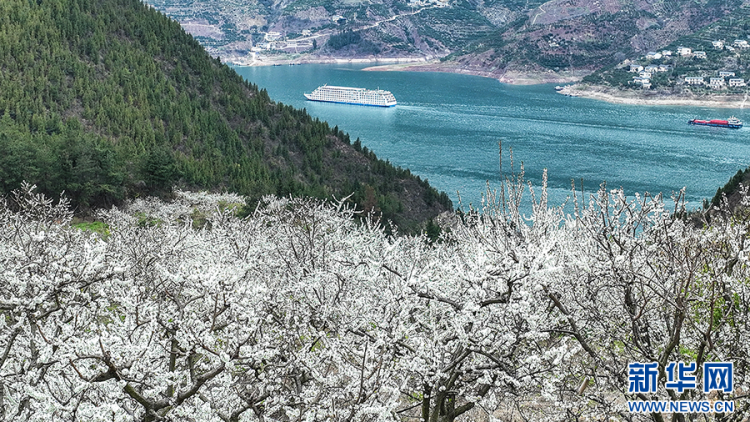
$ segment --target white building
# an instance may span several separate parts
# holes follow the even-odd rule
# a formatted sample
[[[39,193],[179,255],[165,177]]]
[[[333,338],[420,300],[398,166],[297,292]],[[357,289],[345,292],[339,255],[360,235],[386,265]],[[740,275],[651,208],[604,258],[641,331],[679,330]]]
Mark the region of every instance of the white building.
[[[720,77],[712,77],[709,84],[712,89],[719,89],[725,86],[725,82],[724,78]]]
[[[662,58],[662,54],[657,52],[648,52],[646,56],[646,59],[653,60],[657,60]]]
[[[739,87],[746,86],[746,84],[743,78],[733,78],[729,80],[729,86],[732,87]]]
[[[686,56],[690,56],[692,53],[692,49],[688,47],[678,47],[677,51],[679,55],[684,57]]]
[[[685,77],[685,83],[686,83],[690,85],[701,85],[705,82],[703,77]]]
[[[672,56],[672,51],[670,50],[662,50],[661,54],[665,57]]]
[[[733,77],[735,76],[735,72],[731,71],[719,71],[719,76],[722,77]]]
[[[638,73],[641,78],[651,79],[652,75],[650,72],[642,71]]]
[[[644,70],[644,67],[640,65],[636,64],[630,64],[630,72],[639,72]]]
[[[724,41],[720,40],[716,40],[718,41],[712,41],[713,48],[717,50],[722,50],[724,47]]]
[[[739,48],[743,49],[750,48],[750,44],[748,44],[748,41],[744,40],[736,40],[733,42],[733,46]]]
[[[672,69],[672,65],[665,64],[661,64],[660,66],[659,64],[659,72],[667,72],[671,70]]]
[[[273,41],[277,40],[281,38],[281,34],[278,32],[267,32],[264,37],[265,41]]]
[[[698,59],[706,59],[707,57],[707,55],[705,51],[695,51],[694,53],[693,51],[693,56]]]
[[[637,85],[641,85],[648,84],[649,87],[650,85],[650,78],[634,77],[632,82]]]

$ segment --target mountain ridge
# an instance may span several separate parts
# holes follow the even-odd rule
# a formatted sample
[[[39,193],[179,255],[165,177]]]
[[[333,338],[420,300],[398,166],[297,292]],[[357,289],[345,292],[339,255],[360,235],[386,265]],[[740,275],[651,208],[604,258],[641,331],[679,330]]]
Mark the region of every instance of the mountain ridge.
[[[558,72],[562,70],[594,70],[620,61],[627,57],[669,44],[680,36],[692,33],[747,4],[742,0],[719,1],[715,0],[690,1],[678,0],[667,3],[634,2],[622,0],[554,0],[550,1],[442,0],[419,1],[381,0],[366,3],[342,0],[278,2],[251,1],[244,7],[233,8],[230,0],[214,2],[199,0],[183,6],[174,0],[150,0],[151,4],[183,23],[201,19],[216,32],[196,32],[198,38],[212,53],[230,61],[255,64],[284,57],[297,61],[328,57],[341,58],[440,58],[448,64],[433,67],[449,71],[456,68],[480,74],[498,75],[507,72]],[[344,45],[327,42],[347,31],[355,31],[360,39]],[[289,19],[298,15],[316,19]]]

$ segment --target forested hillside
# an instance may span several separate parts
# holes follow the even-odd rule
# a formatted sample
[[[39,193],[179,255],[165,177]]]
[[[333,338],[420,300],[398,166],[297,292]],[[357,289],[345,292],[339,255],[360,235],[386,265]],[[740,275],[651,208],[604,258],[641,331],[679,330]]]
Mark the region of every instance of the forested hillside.
[[[128,196],[168,192],[174,184],[239,192],[254,201],[264,194],[342,197],[352,193],[360,208],[374,209],[401,225],[413,225],[451,207],[450,199],[411,174],[378,159],[372,152],[353,147],[347,135],[299,110],[271,101],[267,94],[206,53],[202,47],[175,22],[137,0],[5,0],[0,3],[0,190],[7,193],[25,179],[38,185],[40,190],[54,196],[64,190],[79,210],[118,203]]]

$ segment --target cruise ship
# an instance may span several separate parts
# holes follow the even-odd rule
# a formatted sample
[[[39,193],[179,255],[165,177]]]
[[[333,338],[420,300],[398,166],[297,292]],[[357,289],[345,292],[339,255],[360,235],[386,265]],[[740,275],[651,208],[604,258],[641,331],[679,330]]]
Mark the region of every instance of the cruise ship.
[[[370,90],[363,88],[347,87],[331,86],[325,85],[319,87],[309,94],[305,93],[304,95],[308,100],[326,102],[360,105],[386,107],[394,107],[398,102],[390,91],[380,90]]]

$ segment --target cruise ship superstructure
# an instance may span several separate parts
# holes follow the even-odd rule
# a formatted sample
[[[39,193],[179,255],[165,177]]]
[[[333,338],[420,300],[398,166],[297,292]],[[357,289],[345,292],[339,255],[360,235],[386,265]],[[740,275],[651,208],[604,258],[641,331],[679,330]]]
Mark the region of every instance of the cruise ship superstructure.
[[[390,91],[380,90],[370,90],[363,88],[347,87],[331,86],[325,85],[319,87],[309,94],[305,93],[305,97],[309,100],[316,101],[360,105],[386,107],[391,107],[396,106],[397,102],[394,96]]]

